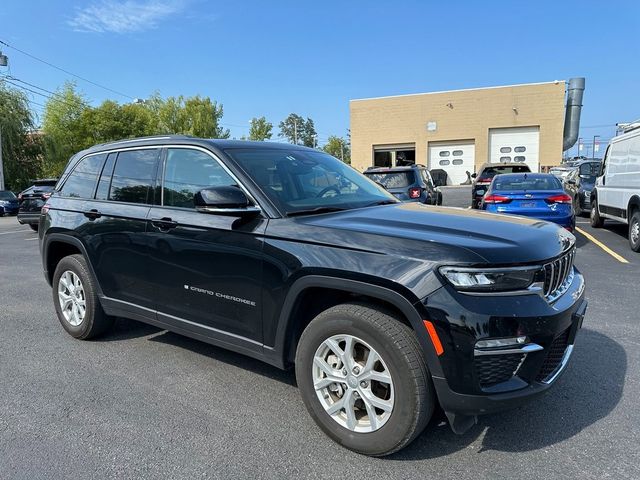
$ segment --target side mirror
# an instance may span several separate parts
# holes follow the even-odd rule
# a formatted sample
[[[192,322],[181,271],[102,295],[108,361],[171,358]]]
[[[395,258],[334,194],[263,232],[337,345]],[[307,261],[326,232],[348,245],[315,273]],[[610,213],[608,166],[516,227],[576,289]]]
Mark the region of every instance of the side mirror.
[[[471,178],[476,178],[477,177],[477,173],[473,173],[472,175],[471,173]]]
[[[582,179],[589,179],[590,176],[587,174],[581,174],[578,176]]]
[[[196,193],[194,197],[194,203],[197,211],[207,213],[236,216],[254,215],[262,211],[258,206],[252,205],[245,193],[238,186],[219,186],[203,189]]]

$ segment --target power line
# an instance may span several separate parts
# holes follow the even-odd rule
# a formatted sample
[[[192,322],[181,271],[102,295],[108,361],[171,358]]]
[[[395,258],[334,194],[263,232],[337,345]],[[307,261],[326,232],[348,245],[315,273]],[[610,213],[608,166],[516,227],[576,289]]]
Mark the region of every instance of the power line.
[[[39,95],[47,99],[47,100],[51,100],[52,97],[46,94],[37,91],[6,79],[4,81],[16,87],[29,92],[33,94]],[[64,99],[60,100],[61,101],[68,106],[75,107],[79,106],[78,105],[86,107],[88,106],[82,102],[75,103],[71,103]]]
[[[0,40],[0,44],[19,52],[31,58],[58,70],[95,86],[111,92],[126,98],[133,100],[135,98],[128,95],[105,86],[57,66],[49,62],[35,56],[12,45],[11,45],[4,41]]]

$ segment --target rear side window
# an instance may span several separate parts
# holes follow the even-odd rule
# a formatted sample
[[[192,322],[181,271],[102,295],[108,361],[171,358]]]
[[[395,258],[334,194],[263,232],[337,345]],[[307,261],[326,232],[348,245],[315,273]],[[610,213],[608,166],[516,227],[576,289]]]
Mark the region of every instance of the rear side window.
[[[380,184],[387,189],[392,188],[403,188],[415,183],[414,171],[403,171],[404,172],[372,173],[366,173],[366,176],[370,179]]]
[[[88,156],[80,160],[68,177],[59,192],[62,197],[82,198],[93,198],[97,180],[100,171],[106,158],[106,154],[97,154]]]
[[[98,183],[98,187],[96,191],[96,199],[101,200],[107,200],[108,198],[110,187],[113,170],[117,153],[110,153],[105,163]]]
[[[118,155],[112,177],[110,191],[109,199],[115,201],[133,203],[151,203],[152,190],[152,186],[155,176],[159,154],[159,149],[140,149],[142,150],[121,151]]]
[[[165,166],[163,188],[163,205],[188,208],[194,208],[194,195],[199,191],[208,187],[237,185],[236,181],[226,172],[219,162],[206,153],[197,150],[187,149],[169,149]]]

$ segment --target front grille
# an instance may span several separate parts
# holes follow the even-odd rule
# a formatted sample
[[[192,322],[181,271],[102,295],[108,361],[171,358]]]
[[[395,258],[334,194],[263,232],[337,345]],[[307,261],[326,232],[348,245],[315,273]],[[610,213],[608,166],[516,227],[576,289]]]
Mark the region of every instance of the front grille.
[[[475,367],[477,376],[481,387],[485,388],[511,379],[517,371],[524,358],[524,354],[517,353],[515,354],[484,355],[475,357]]]
[[[572,248],[560,257],[548,263],[543,266],[544,272],[544,294],[548,301],[553,301],[562,295],[570,285],[573,278],[573,265],[575,254],[575,248]]]
[[[542,382],[549,378],[560,364],[563,358],[568,345],[570,330],[569,328],[554,340],[548,349],[547,355],[539,372],[535,381]]]

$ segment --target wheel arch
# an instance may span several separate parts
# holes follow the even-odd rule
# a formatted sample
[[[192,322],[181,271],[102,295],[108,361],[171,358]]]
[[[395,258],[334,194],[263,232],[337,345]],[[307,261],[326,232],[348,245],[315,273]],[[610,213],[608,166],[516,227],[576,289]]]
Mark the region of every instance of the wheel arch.
[[[628,203],[627,210],[627,219],[630,220],[635,210],[640,210],[640,196],[636,195],[633,195],[630,199]]]
[[[78,238],[63,234],[55,233],[46,235],[43,248],[43,262],[45,277],[50,286],[52,284],[54,271],[57,265],[64,257],[75,254],[81,254],[87,261],[87,265],[97,287],[98,294],[102,296],[102,292],[88,255],[85,246]]]
[[[434,348],[429,339],[421,317],[409,299],[397,292],[385,287],[364,282],[327,276],[310,275],[297,280],[290,289],[285,299],[279,317],[274,346],[271,353],[278,356],[278,362],[283,366],[291,365],[295,356],[295,352],[300,335],[308,323],[320,313],[330,307],[348,301],[363,301],[396,313],[399,319],[414,331],[425,353],[425,358],[432,374],[441,374],[441,368]],[[316,303],[305,302],[315,294],[321,293],[323,297],[316,296]],[[304,309],[299,308],[304,304]],[[302,310],[307,310],[301,315]]]

